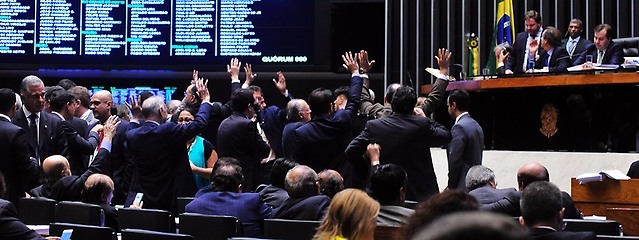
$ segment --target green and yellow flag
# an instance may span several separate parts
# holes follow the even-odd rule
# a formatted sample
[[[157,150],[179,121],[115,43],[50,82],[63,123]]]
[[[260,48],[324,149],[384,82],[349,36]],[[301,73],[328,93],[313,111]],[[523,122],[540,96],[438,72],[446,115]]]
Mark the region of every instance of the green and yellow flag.
[[[475,33],[471,33],[468,37],[466,41],[467,41],[468,53],[468,57],[466,67],[467,65],[467,76],[470,77],[479,75],[479,51],[478,53],[479,40]]]
[[[496,70],[496,57],[493,49],[498,45],[505,42],[512,46],[515,34],[515,30],[513,22],[513,5],[512,0],[499,0],[497,7],[497,11],[494,30],[493,37],[493,42],[489,54],[489,58],[487,66],[490,70],[491,74],[495,74]]]

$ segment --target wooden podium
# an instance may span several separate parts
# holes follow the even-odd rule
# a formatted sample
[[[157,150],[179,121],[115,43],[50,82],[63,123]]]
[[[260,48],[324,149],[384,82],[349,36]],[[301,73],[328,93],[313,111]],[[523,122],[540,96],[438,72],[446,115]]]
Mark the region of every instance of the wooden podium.
[[[639,235],[639,179],[621,180],[621,181],[606,179],[600,182],[592,182],[581,185],[575,178],[571,178],[571,195],[576,207],[582,211],[585,216],[595,215],[604,216],[609,220],[614,220],[622,224],[624,231],[627,235]]]

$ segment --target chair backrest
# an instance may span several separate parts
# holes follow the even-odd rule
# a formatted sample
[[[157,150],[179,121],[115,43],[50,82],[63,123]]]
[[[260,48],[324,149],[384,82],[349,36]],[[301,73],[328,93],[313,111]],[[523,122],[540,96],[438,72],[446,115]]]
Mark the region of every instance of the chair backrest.
[[[400,236],[400,229],[402,229],[398,226],[392,226],[378,225],[375,230],[374,237],[374,239],[378,239],[393,240],[402,239]]]
[[[55,221],[55,206],[57,202],[55,200],[44,198],[23,198],[25,197],[19,199],[18,208],[18,212],[19,218],[24,224],[31,225],[47,225]]]
[[[49,236],[61,236],[62,232],[67,229],[73,229],[71,239],[76,240],[112,240],[116,238],[114,230],[108,227],[93,226],[89,225],[66,223],[50,223]]]
[[[193,197],[178,197],[177,200],[177,214],[180,214],[185,212],[185,208],[187,204],[189,204],[192,200],[196,199]]]
[[[243,236],[242,223],[235,217],[229,216],[207,215],[191,213],[184,213],[179,215],[180,229],[180,233],[183,233],[191,235],[198,240],[210,239],[217,240],[215,239],[225,240],[231,237]]]
[[[55,209],[55,222],[62,223],[71,223],[88,225],[99,226],[104,226],[104,212],[102,208],[97,205],[78,202],[63,201],[56,204]]]
[[[294,240],[298,239],[303,240],[308,240],[312,239],[318,228],[321,222],[319,221],[290,220],[283,219],[264,219],[264,236],[267,238],[279,239],[288,240]]]
[[[133,229],[126,229],[121,232],[122,240],[180,240],[195,240],[192,236],[184,234],[169,233],[152,231],[147,230]]]
[[[639,237],[633,236],[619,236],[601,235],[597,235],[596,238],[598,240],[624,240],[622,239],[631,240],[639,240]]]
[[[170,212],[164,210],[148,209],[143,209],[123,208],[118,210],[118,217],[119,227],[122,229],[139,229],[155,231],[162,232],[175,232],[175,220],[172,216]]]
[[[625,57],[634,57],[639,56],[639,37],[630,37],[628,38],[621,38],[613,39],[613,42],[621,46]]]
[[[619,236],[622,232],[622,228],[620,224],[616,221],[608,220],[588,220],[568,219],[564,219],[565,226],[564,231],[574,231],[572,232],[581,231],[590,231],[594,232],[598,235],[614,235]]]

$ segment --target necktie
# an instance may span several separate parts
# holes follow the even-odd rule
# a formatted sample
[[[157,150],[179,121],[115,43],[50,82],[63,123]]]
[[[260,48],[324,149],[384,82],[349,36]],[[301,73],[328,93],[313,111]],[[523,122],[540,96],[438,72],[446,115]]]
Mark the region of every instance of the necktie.
[[[550,65],[551,55],[548,55],[547,53],[546,57],[546,61],[545,65],[546,67],[550,67]]]
[[[568,50],[570,55],[573,55],[574,51],[576,47],[576,40],[570,40],[569,43]]]
[[[29,137],[31,142],[35,148],[35,157],[38,161],[39,164],[39,147],[37,123],[38,116],[34,113],[32,113],[29,117],[30,121],[29,128]]]
[[[604,56],[604,52],[599,50],[598,52],[597,63],[600,64],[601,64]]]

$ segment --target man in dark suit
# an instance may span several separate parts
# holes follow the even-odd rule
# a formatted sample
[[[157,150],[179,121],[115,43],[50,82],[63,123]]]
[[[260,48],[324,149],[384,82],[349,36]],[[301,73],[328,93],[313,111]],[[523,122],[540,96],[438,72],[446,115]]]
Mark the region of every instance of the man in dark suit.
[[[194,120],[187,124],[180,124],[173,122],[165,122],[167,113],[163,98],[157,97],[151,97],[144,101],[141,112],[146,120],[140,126],[125,133],[129,151],[133,157],[135,166],[131,183],[125,205],[131,205],[137,193],[143,193],[144,208],[166,210],[175,212],[177,197],[193,196],[196,191],[196,187],[187,154],[186,142],[202,132],[207,123],[211,108],[209,93],[203,80],[196,81],[199,96],[203,102]],[[141,116],[134,114],[134,119]]]
[[[267,204],[275,208],[279,207],[285,200],[289,198],[288,194],[285,189],[285,180],[287,172],[298,164],[286,158],[279,158],[274,160],[270,175],[271,177],[269,185],[261,184],[256,190],[260,195],[265,202]]]
[[[521,202],[521,206],[522,218],[520,219],[529,229],[529,235],[530,239],[557,240],[593,240],[597,237],[594,232],[572,232],[562,231],[562,226],[564,211],[562,204],[562,199],[560,190],[553,183],[542,181],[531,183],[523,192]]]
[[[28,228],[18,217],[17,211],[15,205],[10,202],[0,198],[0,239],[45,239],[34,231]],[[5,185],[4,178],[2,173],[0,173],[0,195],[5,195]],[[15,102],[15,96],[14,99]]]
[[[535,57],[536,59],[535,69],[547,68],[549,72],[565,72],[570,65],[569,55],[565,49],[561,47],[559,47],[561,43],[561,32],[557,29],[553,27],[549,27],[542,32],[542,37],[541,44],[536,42],[532,42],[529,47],[530,49],[530,58]]]
[[[245,236],[252,237],[258,237],[262,236],[262,223],[264,219],[270,218],[272,209],[269,205],[265,204],[259,193],[241,193],[241,187],[243,179],[242,168],[237,165],[231,164],[217,168],[213,174],[212,179],[213,185],[202,189],[197,193],[198,197],[189,203],[185,208],[186,212],[210,215],[220,215],[233,216],[238,218],[242,224]]]
[[[404,169],[394,164],[385,164],[380,166],[375,166],[376,170],[371,176],[371,196],[380,203],[380,211],[377,218],[377,224],[380,225],[400,226],[406,223],[407,218],[413,214],[414,210],[403,206],[405,201],[407,183],[407,175]],[[378,147],[372,155],[370,151],[368,151],[369,156],[373,155],[378,156],[379,150]]]
[[[416,101],[416,93],[411,87],[401,86],[396,91],[392,100],[392,106],[393,114],[384,118],[368,121],[364,130],[350,144],[346,150],[346,154],[351,161],[360,161],[370,143],[378,143],[382,149],[380,159],[383,164],[390,163],[398,165],[407,171],[408,177],[408,184],[406,196],[408,200],[420,201],[439,191],[430,153],[430,146],[447,144],[450,139],[450,133],[445,127],[426,117],[415,115],[413,111]]]
[[[540,30],[542,22],[541,16],[536,10],[528,10],[525,15],[525,31],[518,33],[514,42],[513,50],[510,54],[506,66],[505,74],[521,73],[526,72],[529,59],[529,45],[533,42],[539,42],[541,39],[541,32]]]
[[[319,178],[316,172],[310,167],[303,165],[298,165],[286,173],[285,187],[290,199],[285,200],[273,213],[273,218],[281,219],[300,220],[305,220],[320,221],[325,214],[331,201],[329,197],[320,194]]]
[[[219,157],[232,157],[238,159],[241,163],[245,179],[244,190],[248,192],[254,191],[256,187],[260,184],[257,169],[262,159],[268,156],[270,148],[262,138],[258,132],[257,125],[258,123],[252,120],[259,109],[259,105],[256,101],[253,95],[254,91],[251,89],[238,89],[231,95],[231,105],[233,110],[233,114],[222,122],[219,127],[217,135],[217,150]]]
[[[114,182],[115,186],[114,195],[112,202],[119,205],[124,204],[126,198],[128,193],[134,167],[132,157],[128,150],[126,150],[125,143],[125,134],[128,129],[132,127],[129,122],[121,118],[113,139],[111,159],[111,167],[110,176]],[[105,90],[101,90],[96,92],[91,96],[90,107],[94,115],[99,121],[89,126],[89,130],[100,124],[105,124],[107,120],[111,117],[111,108],[113,104],[113,98],[111,93]]]
[[[24,100],[22,108],[13,116],[12,122],[26,131],[30,156],[36,159],[36,162],[40,165],[43,160],[48,157],[54,155],[60,155],[68,157],[68,150],[66,138],[61,123],[60,119],[43,111],[44,103],[45,88],[41,79],[36,76],[30,75],[23,79],[21,85],[21,95]],[[43,178],[39,177],[38,181],[29,183],[29,187],[34,187],[42,183]]]
[[[19,127],[11,123],[10,119],[16,112],[16,98],[13,90],[3,87],[0,91],[0,153],[0,172],[4,173],[6,182],[6,192],[5,199],[17,204],[18,199],[25,196],[26,188],[25,183],[28,179],[37,177],[38,169],[37,164],[30,159],[29,150],[27,144],[27,136],[25,131]]]
[[[350,186],[353,179],[352,166],[345,160],[344,150],[352,138],[351,130],[352,122],[356,118],[360,103],[360,95],[362,91],[363,81],[359,74],[359,68],[356,61],[357,53],[354,58],[351,53],[346,53],[343,57],[345,65],[352,74],[351,83],[349,90],[348,102],[345,109],[336,110],[333,103],[335,99],[334,92],[328,89],[320,88],[313,90],[309,96],[308,101],[311,110],[312,120],[296,129],[293,135],[295,144],[292,147],[292,160],[302,164],[307,165],[312,168],[317,172],[327,169],[332,169],[338,171],[344,178],[345,186]]]
[[[591,55],[593,63],[600,64],[606,64],[619,65],[624,63],[624,56],[622,47],[616,44],[612,40],[614,35],[613,30],[611,26],[607,24],[601,24],[596,26],[594,30],[594,44],[590,45],[585,52],[583,52],[575,62],[575,66],[586,62],[586,56]]]
[[[284,127],[282,134],[282,148],[284,156],[289,159],[292,159],[293,155],[293,150],[296,145],[295,140],[295,131],[298,127],[302,126],[311,120],[311,111],[310,107],[306,101],[302,99],[291,99],[287,105],[287,117],[288,123]]]
[[[485,208],[484,206],[492,204],[501,200],[511,194],[513,194],[517,191],[515,188],[497,189],[496,186],[495,174],[491,169],[482,165],[477,165],[470,168],[467,173],[465,183],[466,181],[466,187],[469,192],[469,195],[475,197],[480,205],[480,209]],[[502,211],[498,212],[510,215],[511,216],[516,217],[520,216],[520,209],[505,209]],[[486,207],[488,211],[492,209]]]
[[[565,49],[566,49],[569,55],[570,62],[570,66],[574,66],[577,59],[581,53],[585,51],[588,46],[593,43],[588,40],[581,37],[583,30],[583,22],[579,19],[572,19],[569,24],[567,34],[569,37],[563,40],[560,46]]]
[[[99,142],[99,134],[95,131],[91,131],[90,138],[86,139],[89,134],[87,122],[74,116],[77,106],[76,96],[56,85],[58,88],[48,93],[50,99],[49,104],[52,115],[59,117],[62,123],[69,148],[69,157],[68,159],[71,166],[71,171],[73,175],[80,175],[87,169],[89,158],[93,153]]]
[[[29,192],[32,197],[43,197],[53,199],[59,201],[81,201],[81,192],[88,177],[95,173],[110,174],[110,166],[111,144],[116,128],[119,123],[117,117],[111,117],[107,122],[103,128],[104,136],[101,146],[93,161],[86,171],[83,172],[82,175],[72,175],[70,169],[69,161],[65,157],[58,155],[51,156],[43,161],[42,168],[46,179],[45,183],[40,186],[33,189]]]
[[[450,116],[456,121],[452,127],[451,132],[452,138],[447,147],[448,165],[448,188],[455,189],[466,190],[465,186],[466,172],[473,166],[482,164],[482,158],[484,146],[484,135],[483,130],[479,124],[469,115],[468,111],[470,103],[469,93],[461,89],[455,89],[449,95],[447,104]]]

